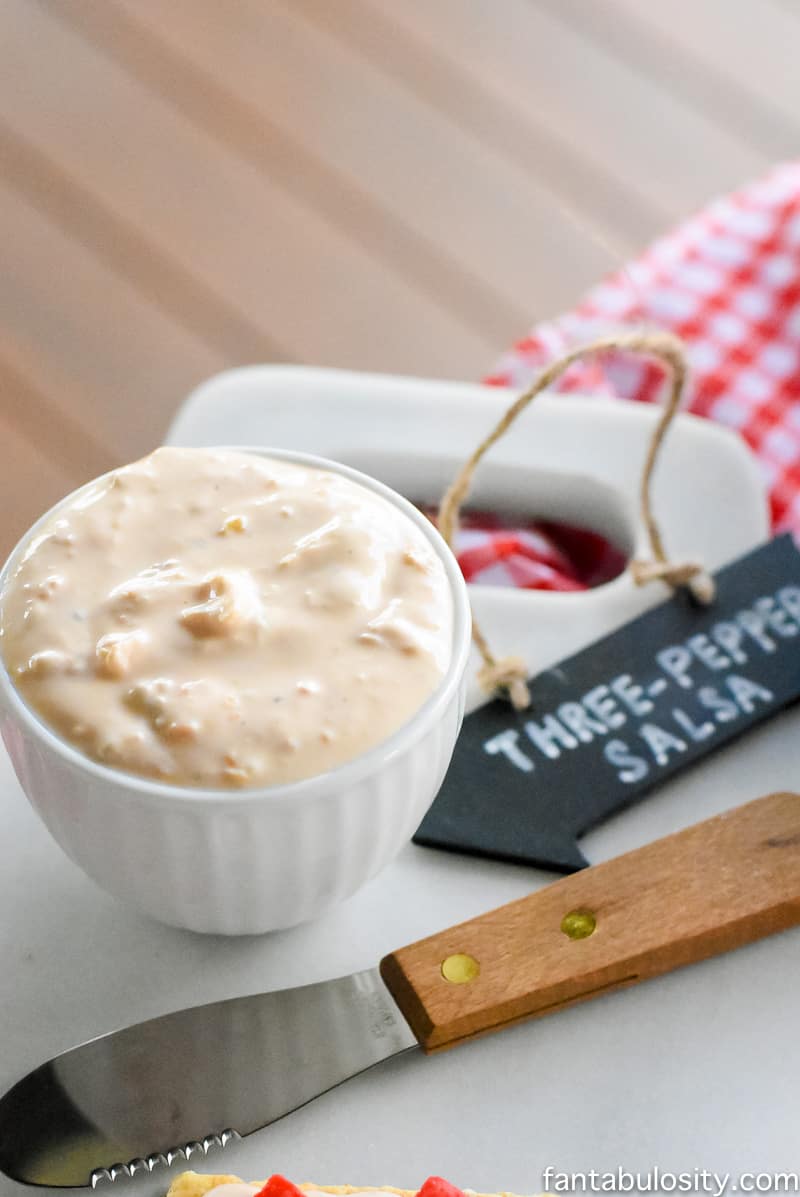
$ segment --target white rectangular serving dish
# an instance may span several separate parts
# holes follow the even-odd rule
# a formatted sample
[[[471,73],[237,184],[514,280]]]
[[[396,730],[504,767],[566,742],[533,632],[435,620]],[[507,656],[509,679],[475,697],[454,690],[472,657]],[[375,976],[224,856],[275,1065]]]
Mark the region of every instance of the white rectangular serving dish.
[[[334,459],[373,475],[413,501],[436,504],[464,461],[515,398],[512,391],[484,386],[310,368],[258,366],[226,371],[196,389],[174,421],[167,438],[172,444],[207,445],[230,443],[233,433],[240,444],[303,450]],[[604,532],[632,556],[650,556],[638,504],[639,481],[648,445],[659,413],[653,406],[573,395],[540,396],[478,467],[469,502],[476,506],[571,522]],[[653,489],[654,506],[669,552],[677,559],[698,558],[713,570],[764,540],[768,529],[766,500],[754,460],[736,434],[693,416],[679,416],[670,430],[658,463]],[[568,655],[666,597],[662,584],[638,589],[627,571],[618,578],[587,593],[548,593],[482,586],[472,587],[472,607],[497,656],[523,655],[533,673]],[[472,707],[483,698],[473,682],[467,704]],[[473,655],[473,678],[480,661]]]

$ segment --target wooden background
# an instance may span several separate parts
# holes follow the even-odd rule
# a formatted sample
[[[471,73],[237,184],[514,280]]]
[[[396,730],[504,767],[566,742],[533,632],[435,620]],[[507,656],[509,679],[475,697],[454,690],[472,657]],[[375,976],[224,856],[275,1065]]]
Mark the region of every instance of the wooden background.
[[[280,360],[466,378],[481,376],[501,349],[534,321],[569,305],[585,287],[705,200],[797,152],[800,129],[800,5],[791,0],[308,0],[0,0],[0,435],[2,439],[2,551],[42,509],[79,482],[158,443],[180,399],[201,379],[233,363]]]

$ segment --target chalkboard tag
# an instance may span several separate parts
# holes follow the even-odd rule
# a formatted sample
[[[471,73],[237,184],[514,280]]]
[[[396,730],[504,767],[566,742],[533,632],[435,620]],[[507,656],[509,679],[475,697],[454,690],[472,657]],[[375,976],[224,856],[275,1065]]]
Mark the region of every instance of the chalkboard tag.
[[[529,681],[531,706],[518,712],[506,699],[495,699],[466,717],[442,788],[414,838],[418,844],[572,872],[588,865],[576,842],[581,835],[693,762],[724,745],[800,697],[800,553],[788,534],[760,547],[716,573],[716,598],[710,607],[700,608],[683,589],[660,605]]]

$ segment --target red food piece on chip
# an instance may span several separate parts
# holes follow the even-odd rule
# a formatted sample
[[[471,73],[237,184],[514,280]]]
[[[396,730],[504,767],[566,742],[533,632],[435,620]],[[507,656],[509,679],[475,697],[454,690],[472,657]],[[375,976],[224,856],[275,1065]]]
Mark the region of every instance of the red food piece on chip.
[[[284,1177],[278,1174],[273,1174],[265,1183],[262,1187],[255,1195],[255,1197],[306,1197],[302,1190]]]
[[[430,1177],[424,1183],[418,1194],[418,1197],[464,1197],[464,1192],[440,1177]]]

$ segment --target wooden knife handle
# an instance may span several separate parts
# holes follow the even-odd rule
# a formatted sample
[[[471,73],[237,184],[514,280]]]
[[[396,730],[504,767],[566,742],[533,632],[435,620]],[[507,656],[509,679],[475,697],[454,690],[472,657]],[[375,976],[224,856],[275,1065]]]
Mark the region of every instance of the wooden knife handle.
[[[423,1048],[428,1052],[618,989],[761,938],[800,922],[800,794],[777,792],[624,855],[558,881],[533,894],[388,955],[381,963],[381,974]]]

